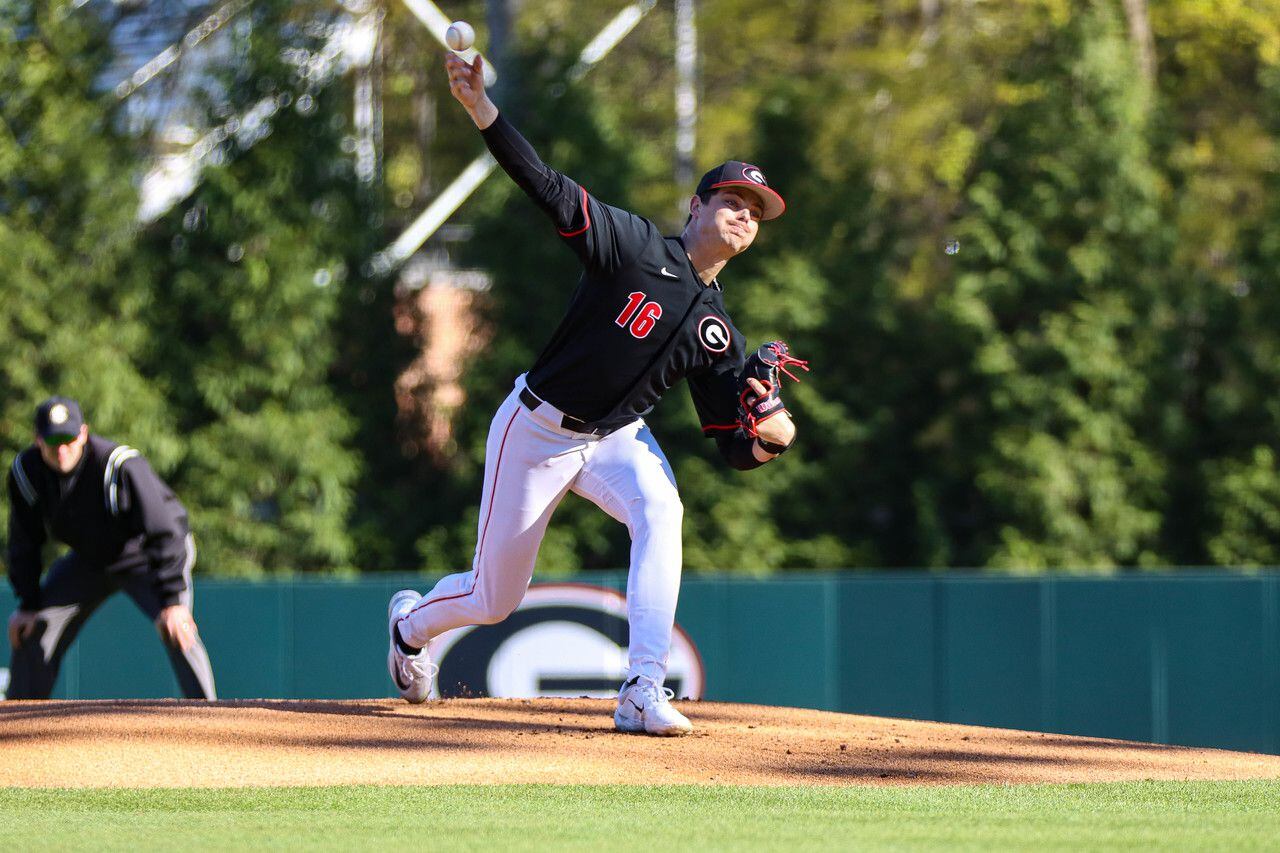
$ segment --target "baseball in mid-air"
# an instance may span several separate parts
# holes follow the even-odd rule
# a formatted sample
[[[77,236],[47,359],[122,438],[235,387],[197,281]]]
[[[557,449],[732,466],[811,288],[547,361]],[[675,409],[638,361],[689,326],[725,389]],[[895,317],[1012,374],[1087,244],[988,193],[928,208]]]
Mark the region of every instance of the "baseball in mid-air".
[[[475,34],[473,27],[465,21],[455,21],[448,28],[446,32],[446,42],[453,51],[460,51],[468,49],[474,44]]]

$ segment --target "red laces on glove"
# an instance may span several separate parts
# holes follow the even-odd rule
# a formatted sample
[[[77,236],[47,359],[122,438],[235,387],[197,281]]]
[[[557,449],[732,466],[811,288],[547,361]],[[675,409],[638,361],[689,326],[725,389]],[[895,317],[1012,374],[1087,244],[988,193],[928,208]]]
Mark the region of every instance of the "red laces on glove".
[[[810,370],[808,361],[799,359],[791,356],[785,343],[778,341],[767,345],[767,349],[774,354],[775,359],[773,363],[784,375],[799,383],[801,379],[787,369],[789,364],[808,372]]]
[[[752,361],[767,368],[770,379],[759,376],[751,377],[760,383],[764,391],[758,394],[745,383],[739,394],[739,424],[746,434],[758,438],[758,426],[762,421],[787,410],[780,396],[781,380],[777,378],[779,373],[784,374],[796,382],[802,381],[787,368],[794,367],[809,372],[808,362],[791,356],[785,342],[775,341],[763,345],[747,359],[745,373],[752,373]]]

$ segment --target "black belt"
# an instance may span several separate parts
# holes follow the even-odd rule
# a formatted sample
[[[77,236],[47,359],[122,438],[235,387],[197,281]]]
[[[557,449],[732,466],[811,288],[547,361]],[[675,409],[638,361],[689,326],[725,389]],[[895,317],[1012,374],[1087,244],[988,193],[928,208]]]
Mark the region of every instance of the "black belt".
[[[587,422],[567,414],[562,414],[559,425],[563,428],[577,433],[602,436],[607,435],[614,430],[590,427]],[[520,390],[519,395],[520,402],[531,411],[535,409],[544,402],[526,387]]]

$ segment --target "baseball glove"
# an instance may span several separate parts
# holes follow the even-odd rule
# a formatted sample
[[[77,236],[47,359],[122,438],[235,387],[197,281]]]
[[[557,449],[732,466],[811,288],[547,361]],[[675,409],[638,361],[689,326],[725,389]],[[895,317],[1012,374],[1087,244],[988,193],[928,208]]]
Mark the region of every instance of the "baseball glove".
[[[787,410],[781,396],[781,375],[785,375],[798,382],[799,378],[787,368],[794,366],[808,372],[808,362],[792,357],[786,344],[781,341],[772,341],[762,345],[746,359],[743,370],[739,378],[739,393],[738,416],[739,424],[748,435],[757,437],[759,423]],[[750,387],[748,379],[757,379],[766,390],[762,395]]]

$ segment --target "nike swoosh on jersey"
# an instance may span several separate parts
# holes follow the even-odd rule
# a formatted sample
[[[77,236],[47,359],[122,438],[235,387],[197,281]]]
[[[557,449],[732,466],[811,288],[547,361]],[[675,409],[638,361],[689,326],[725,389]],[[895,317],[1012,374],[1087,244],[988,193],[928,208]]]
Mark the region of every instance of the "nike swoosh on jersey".
[[[668,271],[664,265],[660,271],[662,275],[673,278],[678,278],[680,277],[676,274]]]

